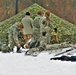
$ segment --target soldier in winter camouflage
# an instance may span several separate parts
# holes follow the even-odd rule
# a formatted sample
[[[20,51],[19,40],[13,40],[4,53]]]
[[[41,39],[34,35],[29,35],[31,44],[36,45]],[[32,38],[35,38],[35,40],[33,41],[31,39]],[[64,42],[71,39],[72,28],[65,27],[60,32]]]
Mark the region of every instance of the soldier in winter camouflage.
[[[22,23],[18,22],[17,22],[9,28],[9,35],[8,36],[9,40],[9,44],[11,51],[15,45],[19,48],[20,48],[20,44],[18,36],[19,35],[19,31],[23,29],[23,27]]]
[[[33,36],[35,40],[40,40],[40,23],[41,25],[40,21],[43,16],[43,11],[39,10],[37,11],[37,15],[33,21]]]

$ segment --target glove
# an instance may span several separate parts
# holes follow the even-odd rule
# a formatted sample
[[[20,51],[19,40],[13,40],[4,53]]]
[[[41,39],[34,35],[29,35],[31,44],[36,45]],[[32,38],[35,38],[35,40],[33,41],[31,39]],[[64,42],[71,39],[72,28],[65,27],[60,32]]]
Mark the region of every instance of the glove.
[[[46,36],[46,32],[42,32],[42,36]]]
[[[21,45],[19,44],[17,44],[17,53],[20,49]]]

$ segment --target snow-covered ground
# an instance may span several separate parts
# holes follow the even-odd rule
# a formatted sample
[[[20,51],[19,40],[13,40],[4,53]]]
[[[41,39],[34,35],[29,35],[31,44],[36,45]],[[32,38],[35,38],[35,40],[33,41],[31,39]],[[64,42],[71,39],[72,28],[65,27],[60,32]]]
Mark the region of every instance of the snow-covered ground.
[[[24,53],[25,52],[21,53],[0,53],[0,75],[76,75],[76,62],[66,61],[54,60],[50,60],[50,58],[54,56],[54,52],[51,54],[48,53],[50,52],[44,52],[40,53],[37,57],[29,56],[25,56]]]

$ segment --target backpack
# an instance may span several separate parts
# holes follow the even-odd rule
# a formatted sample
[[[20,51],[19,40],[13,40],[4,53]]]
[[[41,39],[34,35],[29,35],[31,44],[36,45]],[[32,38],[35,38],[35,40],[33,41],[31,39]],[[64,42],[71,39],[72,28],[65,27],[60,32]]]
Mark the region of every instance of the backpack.
[[[33,26],[36,28],[40,28],[40,17],[36,17],[33,21]]]

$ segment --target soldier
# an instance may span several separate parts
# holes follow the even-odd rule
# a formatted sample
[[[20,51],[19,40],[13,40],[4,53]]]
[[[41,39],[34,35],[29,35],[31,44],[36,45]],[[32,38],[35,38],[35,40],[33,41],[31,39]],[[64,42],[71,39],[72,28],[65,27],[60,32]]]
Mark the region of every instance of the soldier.
[[[42,19],[43,15],[43,11],[39,10],[37,11],[37,15],[33,21],[33,39],[36,43],[35,47],[36,45],[36,48],[39,44],[40,38],[40,24],[41,24],[40,20]]]
[[[26,45],[27,48],[29,48],[28,43],[29,39],[31,38],[33,33],[32,24],[33,20],[30,16],[30,12],[26,12],[26,13],[25,17],[21,20],[22,25],[23,23],[24,28],[23,29],[23,33]]]
[[[13,50],[13,48],[16,44],[17,48],[17,53],[20,48],[20,43],[18,38],[19,32],[19,31],[23,29],[23,24],[19,22],[17,22],[9,28],[9,36],[8,34],[9,41],[9,45],[11,50]]]
[[[45,27],[46,31],[47,35],[46,33],[47,40],[47,44],[50,44],[51,40],[50,34],[51,32],[50,33],[51,28],[54,28],[52,24],[51,23],[51,18],[48,16],[50,16],[50,12],[51,11],[47,10],[45,12],[46,21],[45,25],[47,25]]]

